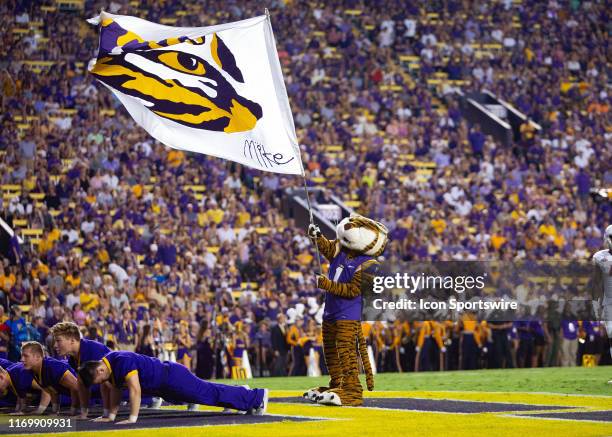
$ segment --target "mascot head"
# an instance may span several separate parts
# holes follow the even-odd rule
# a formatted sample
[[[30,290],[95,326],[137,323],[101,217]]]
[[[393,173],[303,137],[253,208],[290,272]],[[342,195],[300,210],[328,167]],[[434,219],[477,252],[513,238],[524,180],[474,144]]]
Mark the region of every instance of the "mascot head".
[[[350,217],[343,219],[337,226],[337,238],[341,245],[350,251],[375,257],[380,256],[384,250],[388,240],[388,229],[381,223],[356,214],[351,214]]]

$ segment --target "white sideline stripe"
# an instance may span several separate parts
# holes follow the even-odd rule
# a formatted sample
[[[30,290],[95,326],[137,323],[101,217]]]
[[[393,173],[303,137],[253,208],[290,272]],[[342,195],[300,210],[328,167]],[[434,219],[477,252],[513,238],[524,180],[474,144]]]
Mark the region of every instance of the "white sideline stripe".
[[[581,397],[603,398],[607,398],[612,399],[612,396],[604,395],[584,394],[580,394],[570,393],[570,394],[551,392],[515,392],[518,393],[529,393],[533,394],[554,395],[562,396]]]
[[[523,418],[531,419],[546,420],[550,420],[576,422],[588,422],[595,423],[612,424],[612,422],[608,421],[597,420],[589,419],[582,419],[560,418],[544,417],[536,415],[526,415],[508,414],[504,414],[500,416],[503,417]],[[602,410],[597,410],[600,411]]]
[[[612,396],[605,395],[587,394],[566,393],[552,392],[537,392],[515,391],[465,391],[443,390],[382,390],[378,393],[396,393],[419,392],[441,393],[458,394],[464,393],[481,394],[529,394],[552,395],[558,396],[581,397],[606,398],[612,399]],[[372,398],[374,397],[370,396],[368,397]]]
[[[406,412],[421,413],[444,414],[467,415],[465,416],[477,414],[479,413],[452,412],[436,411],[427,410],[407,409],[390,408],[380,407],[354,406],[356,407],[350,406],[343,406],[342,408],[370,409],[374,410],[391,411]],[[323,406],[325,405],[320,405]],[[482,412],[485,413],[487,412]]]
[[[352,420],[352,418],[349,419],[345,418],[331,418],[325,417],[311,416],[295,415],[273,414],[267,414],[266,412],[265,416],[275,416],[279,417],[298,418],[310,419],[325,420]],[[324,405],[319,405],[322,406]]]

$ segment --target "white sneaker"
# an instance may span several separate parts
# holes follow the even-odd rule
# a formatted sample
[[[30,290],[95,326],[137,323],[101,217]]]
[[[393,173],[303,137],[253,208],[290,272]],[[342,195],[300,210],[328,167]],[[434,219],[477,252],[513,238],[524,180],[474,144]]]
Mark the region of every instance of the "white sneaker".
[[[191,412],[198,411],[198,404],[193,403],[189,403],[187,409],[187,410]]]
[[[158,397],[154,397],[150,408],[152,409],[156,409],[157,410],[161,408],[162,402],[162,398]]]
[[[268,389],[264,389],[264,394],[262,402],[260,406],[256,408],[250,410],[249,414],[254,415],[261,416],[265,414],[267,410],[268,403],[269,397],[269,391]]]
[[[222,414],[247,414],[247,411],[239,410],[235,410],[227,407],[222,410]]]

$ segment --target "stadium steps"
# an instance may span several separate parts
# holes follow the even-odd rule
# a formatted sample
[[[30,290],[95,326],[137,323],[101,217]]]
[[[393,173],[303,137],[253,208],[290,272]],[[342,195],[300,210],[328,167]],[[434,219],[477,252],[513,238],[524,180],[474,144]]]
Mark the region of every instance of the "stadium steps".
[[[463,116],[471,123],[479,123],[482,129],[485,134],[491,135],[503,144],[508,146],[515,142],[520,140],[520,126],[527,120],[527,116],[505,101],[497,97],[489,91],[482,92],[473,92],[465,94],[458,92],[457,94],[460,102],[460,106]],[[530,123],[536,131],[541,130],[541,126],[531,120]]]
[[[343,219],[353,213],[361,207],[361,201],[356,198],[343,200],[332,194],[328,198],[330,203],[318,203],[316,199],[325,189],[321,187],[309,187],[310,199],[312,207],[314,223],[318,225],[325,236],[329,238],[335,238],[336,232],[336,224]],[[303,229],[307,228],[310,222],[310,217],[304,188],[288,188],[284,193],[282,200],[282,210],[286,218],[294,220],[296,226]],[[311,178],[313,182],[322,178]]]

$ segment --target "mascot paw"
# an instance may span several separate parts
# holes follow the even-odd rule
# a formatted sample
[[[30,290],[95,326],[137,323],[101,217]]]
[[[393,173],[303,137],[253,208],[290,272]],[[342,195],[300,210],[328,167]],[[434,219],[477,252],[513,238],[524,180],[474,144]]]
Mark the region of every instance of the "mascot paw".
[[[324,392],[317,397],[317,403],[323,405],[330,405],[341,406],[342,404],[341,400],[338,394],[333,392]]]
[[[329,283],[331,282],[329,279],[322,275],[316,275],[317,288],[323,289],[325,290],[329,288]]]
[[[319,386],[321,387],[317,387],[309,389],[308,391],[303,394],[303,398],[312,402],[317,402],[317,398],[321,395],[328,390],[330,390],[330,387],[324,386]]]
[[[303,394],[303,398],[309,401],[313,402],[317,402],[317,398],[319,397],[321,393],[317,390],[319,389],[311,389],[309,390]]]
[[[316,225],[311,223],[308,228],[308,236],[312,238],[316,239],[322,234],[319,227]]]

